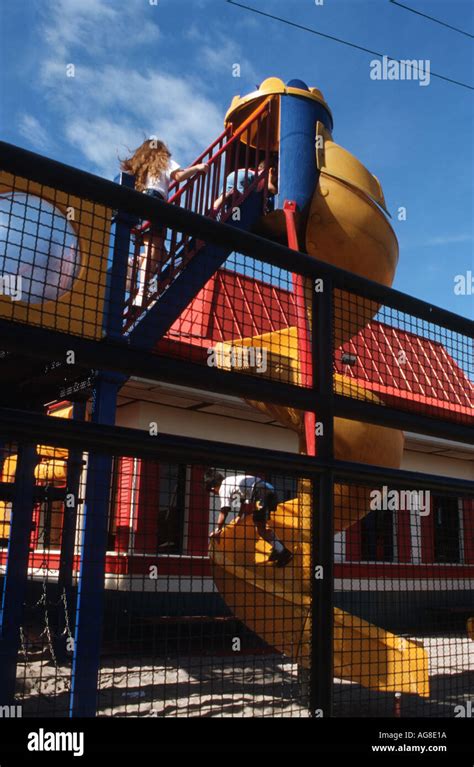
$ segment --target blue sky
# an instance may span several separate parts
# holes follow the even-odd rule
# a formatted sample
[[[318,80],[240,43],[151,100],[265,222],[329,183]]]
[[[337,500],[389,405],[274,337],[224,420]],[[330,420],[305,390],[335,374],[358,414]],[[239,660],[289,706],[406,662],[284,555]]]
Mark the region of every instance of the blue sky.
[[[225,0],[156,0],[92,0],[6,0],[1,1],[0,122],[2,139],[113,179],[118,167],[118,159],[152,133],[166,139],[180,165],[188,164],[221,131],[223,117],[233,95],[253,90],[266,77],[299,78],[321,89],[334,114],[334,139],[356,155],[380,179],[400,244],[400,261],[394,287],[472,318],[474,295],[455,296],[454,277],[473,269],[473,181],[474,91],[433,78],[427,87],[409,81],[375,81],[370,78],[371,55],[298,30],[229,5]],[[393,5],[389,0],[326,0],[318,7],[313,0],[241,0],[246,4],[398,58],[430,59],[432,71],[474,85],[473,40]],[[407,0],[405,4],[474,34],[473,0]],[[397,221],[396,212],[401,205],[407,208],[407,221]],[[231,76],[234,63],[240,63],[241,78]],[[75,66],[75,78],[66,77],[66,64]]]

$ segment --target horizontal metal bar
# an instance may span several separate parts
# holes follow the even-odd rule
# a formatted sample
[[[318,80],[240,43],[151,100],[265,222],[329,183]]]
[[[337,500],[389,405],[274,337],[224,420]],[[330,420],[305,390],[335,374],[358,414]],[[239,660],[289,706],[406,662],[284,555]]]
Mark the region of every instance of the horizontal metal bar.
[[[372,481],[379,484],[383,479],[410,487],[427,487],[463,494],[473,494],[474,482],[401,470],[396,470],[337,460],[323,460],[315,457],[286,452],[167,434],[150,435],[142,430],[55,418],[27,411],[0,408],[0,435],[18,442],[41,438],[43,444],[84,451],[105,453],[110,455],[139,457],[178,463],[212,465],[216,463],[236,468],[266,470],[298,477],[311,477],[332,469],[340,481],[344,479],[363,482]]]
[[[15,351],[21,349],[33,358],[49,360],[63,358],[70,349],[75,350],[77,364],[89,368],[95,368],[186,386],[189,381],[193,388],[202,388],[220,393],[225,393],[245,398],[276,403],[303,410],[326,412],[326,399],[314,391],[291,385],[230,371],[225,371],[188,361],[164,357],[129,347],[126,343],[107,340],[98,341],[35,326],[31,326],[0,319],[0,331],[3,349]],[[470,426],[346,397],[335,394],[334,399],[335,416],[406,430],[470,444],[474,443],[474,428]]]
[[[0,168],[8,172],[81,198],[143,218],[158,220],[169,227],[174,228],[218,245],[231,245],[234,250],[283,269],[315,279],[327,277],[332,279],[335,287],[345,289],[439,325],[468,336],[474,336],[474,321],[465,318],[448,311],[315,259],[306,254],[298,252],[253,234],[235,228],[117,184],[108,180],[4,142],[0,142]]]
[[[188,361],[161,356],[128,346],[126,341],[88,339],[54,330],[12,322],[0,319],[0,335],[3,349],[14,351],[20,349],[33,358],[49,360],[64,357],[69,350],[74,349],[77,364],[83,367],[118,372],[126,376],[135,376],[182,385],[252,399],[286,405],[300,410],[326,412],[326,399],[313,390],[230,371],[225,371]],[[334,394],[334,407],[336,416],[420,433],[470,444],[474,442],[474,428],[470,426],[346,397]]]
[[[322,471],[324,467],[315,465],[313,458],[287,452],[255,448],[245,445],[238,445],[167,434],[152,436],[143,430],[60,419],[26,411],[0,407],[0,433],[2,437],[20,442],[40,438],[42,443],[65,448],[76,448],[84,451],[106,453],[110,455],[131,456],[194,464],[224,462],[230,465],[252,468],[264,468],[298,476]]]
[[[470,426],[458,422],[445,420],[373,403],[355,399],[335,394],[334,399],[334,407],[337,416],[388,427],[411,431],[463,443],[474,444],[474,425]]]
[[[400,469],[396,469],[351,462],[334,461],[333,468],[336,481],[342,483],[347,482],[364,484],[372,483],[378,486],[389,481],[392,486],[402,487],[406,489],[428,489],[441,493],[474,496],[474,481],[459,479],[448,476],[434,475]]]
[[[66,488],[61,488],[49,486],[40,486],[36,485],[33,494],[35,502],[56,501],[63,501],[67,492]],[[0,482],[0,498],[2,501],[9,502],[13,500],[14,494],[14,482]]]
[[[190,361],[165,357],[127,345],[127,340],[105,339],[99,341],[36,326],[32,326],[0,319],[0,329],[1,345],[3,349],[16,352],[20,350],[31,358],[48,360],[64,358],[69,350],[74,350],[76,363],[80,367],[98,369],[120,373],[126,376],[135,376],[215,391],[252,399],[278,403],[306,410],[316,407],[324,408],[324,397],[318,398],[310,389],[232,371],[226,371]]]

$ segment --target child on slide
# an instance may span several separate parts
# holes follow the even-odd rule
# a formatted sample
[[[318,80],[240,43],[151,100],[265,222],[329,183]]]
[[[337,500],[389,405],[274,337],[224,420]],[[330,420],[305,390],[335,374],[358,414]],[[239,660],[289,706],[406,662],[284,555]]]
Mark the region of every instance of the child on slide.
[[[258,535],[273,547],[267,561],[274,562],[276,567],[284,567],[292,560],[293,554],[285,547],[276,534],[268,525],[270,514],[277,509],[278,499],[273,486],[257,476],[235,474],[225,478],[222,473],[211,469],[206,472],[205,479],[205,487],[208,492],[219,495],[221,506],[217,526],[210,537],[218,540],[223,530],[228,513],[233,509],[237,508],[236,523],[247,514],[252,513],[253,521]]]
[[[171,159],[171,152],[162,140],[151,138],[144,141],[129,158],[121,161],[121,169],[135,176],[135,188],[139,191],[166,201],[168,197],[169,187],[172,181],[181,182],[198,173],[205,175],[210,168],[206,163],[202,163],[182,169],[178,163]],[[144,236],[145,253],[141,255],[139,270],[140,273],[146,265],[148,275],[152,276],[158,273],[165,259],[165,250],[164,243],[166,230],[160,229],[152,229],[150,234]],[[149,264],[145,263],[149,258]]]

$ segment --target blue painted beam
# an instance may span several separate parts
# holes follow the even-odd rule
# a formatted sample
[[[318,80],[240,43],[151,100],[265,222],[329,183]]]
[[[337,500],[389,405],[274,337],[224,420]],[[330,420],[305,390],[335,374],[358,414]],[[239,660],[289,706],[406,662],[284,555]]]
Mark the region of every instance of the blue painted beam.
[[[81,544],[80,565],[75,616],[75,627],[70,704],[70,717],[92,717],[96,715],[105,582],[105,562],[107,547],[107,530],[113,462],[111,456],[97,453],[89,453],[84,514],[84,525]],[[119,211],[115,216],[112,258],[112,264],[108,274],[106,297],[106,309],[103,326],[104,334],[109,338],[120,338],[122,334],[123,308],[125,301],[126,279],[130,246],[130,230],[137,220]],[[97,376],[92,405],[92,422],[99,424],[115,425],[118,390],[128,378],[122,375],[102,372]],[[134,188],[134,176],[122,173],[120,180],[121,185]],[[70,545],[65,571],[70,569]]]
[[[107,532],[112,466],[112,456],[98,453],[89,453],[86,494],[84,512],[84,526],[81,544],[81,558],[77,597],[70,708],[70,717],[92,717],[96,715],[98,676],[99,672],[105,581],[105,561],[107,546]],[[104,424],[115,424],[117,393],[123,380],[122,376],[100,374],[97,381],[93,399],[92,422]]]
[[[14,490],[6,570],[4,581],[0,619],[0,705],[12,705],[15,693],[17,657],[20,644],[20,630],[28,573],[28,565],[35,485],[34,470],[38,460],[35,445],[25,444],[19,446]]]
[[[281,99],[280,126],[279,183],[279,199],[295,201],[299,209],[303,210],[311,200],[319,178],[316,160],[316,123],[320,120],[328,129],[332,129],[332,120],[330,115],[323,105],[311,99],[300,96],[285,94]],[[298,80],[292,80],[287,85],[307,90],[306,84]]]
[[[233,250],[232,246],[224,247],[206,244],[190,261],[187,265],[134,328],[129,335],[130,344],[148,349],[153,348],[169,329],[208,281],[222,265]],[[240,206],[240,220],[226,222],[235,227],[248,231],[256,224],[262,213],[262,193],[252,193]]]
[[[118,210],[114,219],[112,234],[112,262],[111,267],[107,274],[107,279],[105,301],[105,311],[104,330],[107,337],[112,338],[118,338],[122,337],[123,311],[125,302],[127,269],[130,251],[131,229],[138,222],[137,218]],[[135,182],[134,176],[127,173],[120,173],[119,184],[134,190]]]
[[[68,636],[64,633],[66,626],[66,618],[73,627],[73,617],[74,594],[73,579],[75,540],[78,511],[80,480],[83,467],[83,450],[74,449],[69,451],[67,463],[67,473],[66,502],[63,506],[63,525],[61,539],[61,548],[58,577],[57,598],[61,601],[65,594],[65,604],[60,603],[55,640],[55,652],[58,659],[63,660],[71,655],[67,647]],[[86,414],[86,404],[84,400],[73,403],[72,419],[78,421],[84,421]],[[69,502],[73,498],[73,505]]]

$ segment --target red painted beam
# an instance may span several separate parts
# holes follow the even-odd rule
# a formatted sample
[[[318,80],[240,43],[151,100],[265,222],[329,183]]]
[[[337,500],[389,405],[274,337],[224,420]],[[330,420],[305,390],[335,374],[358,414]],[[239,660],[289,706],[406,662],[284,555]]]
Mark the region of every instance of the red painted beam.
[[[304,286],[304,279],[301,275],[293,273],[292,277],[294,288],[297,318],[299,367],[301,374],[301,384],[305,387],[311,387],[313,383],[312,356],[311,333],[307,317]],[[283,208],[287,231],[288,247],[299,252],[299,246],[295,218],[297,207],[294,201],[285,200]],[[316,443],[315,432],[316,420],[315,413],[307,411],[304,416],[306,449],[308,455],[316,455]]]

